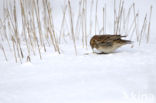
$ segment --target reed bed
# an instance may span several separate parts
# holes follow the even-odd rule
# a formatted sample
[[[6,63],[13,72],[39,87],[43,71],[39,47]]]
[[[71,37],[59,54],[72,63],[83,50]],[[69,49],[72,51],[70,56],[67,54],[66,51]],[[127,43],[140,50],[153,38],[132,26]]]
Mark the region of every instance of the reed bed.
[[[54,16],[52,6],[50,0],[3,0],[3,15],[0,19],[0,48],[2,55],[3,53],[5,61],[9,61],[8,53],[12,54],[14,58],[16,63],[23,63],[25,59],[26,61],[31,62],[31,56],[39,56],[42,61],[43,55],[44,51],[45,53],[49,47],[53,49],[52,53],[56,52],[60,55],[62,49],[60,45],[64,43],[72,41],[74,50],[76,55],[78,55],[77,42],[82,42],[82,48],[88,48],[88,42],[91,36],[98,34],[107,34],[108,22],[109,20],[107,8],[107,4],[104,2],[102,9],[99,9],[99,5],[100,5],[98,0],[94,1],[95,0],[79,0],[78,4],[78,11],[73,11],[72,0],[64,1],[61,14],[62,12],[61,22],[60,29],[58,32],[55,27],[58,24],[54,23],[57,20]],[[112,11],[114,20],[110,20],[113,22],[112,29],[112,34],[116,34],[127,35],[131,39],[135,40],[140,46],[143,41],[143,37],[145,37],[148,44],[150,37],[150,31],[152,11],[152,5],[150,8],[150,12],[145,14],[145,16],[141,26],[139,24],[139,12],[136,12],[136,7],[134,2],[127,10],[125,7],[125,2],[126,1],[122,0],[118,3],[114,0],[114,7]],[[102,14],[101,19],[98,15],[99,11]],[[102,28],[99,26],[102,25]]]

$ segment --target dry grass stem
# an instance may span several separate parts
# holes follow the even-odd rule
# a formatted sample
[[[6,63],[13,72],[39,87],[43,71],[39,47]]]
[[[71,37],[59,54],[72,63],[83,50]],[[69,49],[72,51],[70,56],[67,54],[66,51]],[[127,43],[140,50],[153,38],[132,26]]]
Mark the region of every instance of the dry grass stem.
[[[69,10],[70,18],[71,29],[73,44],[74,42],[75,53],[77,56],[77,53],[76,42],[74,33],[73,24],[72,14],[70,2],[69,0],[68,1]]]
[[[149,42],[150,32],[151,21],[152,9],[153,7],[151,5],[150,9],[150,13],[148,26],[147,37],[147,44]]]

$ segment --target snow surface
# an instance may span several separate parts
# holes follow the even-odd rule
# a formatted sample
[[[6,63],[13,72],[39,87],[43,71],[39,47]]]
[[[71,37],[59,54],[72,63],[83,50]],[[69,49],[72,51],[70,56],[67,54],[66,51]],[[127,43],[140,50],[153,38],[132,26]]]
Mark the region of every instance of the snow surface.
[[[113,53],[111,54],[105,54],[99,55],[90,53],[92,52],[90,48],[84,50],[81,45],[77,45],[78,47],[78,54],[76,57],[74,53],[73,45],[69,43],[67,44],[62,44],[61,47],[63,54],[51,53],[52,49],[47,47],[47,53],[43,53],[43,60],[39,60],[39,56],[34,56],[31,63],[25,61],[23,64],[15,63],[14,58],[10,53],[9,62],[6,62],[4,58],[2,53],[0,53],[0,103],[156,103],[156,40],[156,32],[153,28],[151,31],[151,39],[149,44],[143,44],[139,47],[136,43],[132,49],[130,44],[122,47]],[[154,25],[155,21],[156,20],[152,19],[153,21],[152,25]],[[154,19],[155,15],[154,9],[153,11]],[[90,55],[86,55],[87,52]],[[147,2],[146,0],[143,4]],[[139,1],[142,2],[142,0]]]
[[[13,62],[4,62],[1,58],[0,65],[0,103],[106,103],[155,103],[156,89],[156,65],[155,61],[156,55],[156,51],[155,53],[156,47],[155,44],[145,45],[145,47],[136,48],[131,49],[129,45],[121,48],[112,54],[102,55],[98,55],[94,54],[84,55],[83,51],[77,56],[70,54],[70,51],[75,52],[67,49],[70,47],[67,47],[66,53],[60,55],[56,53],[55,54],[47,53],[44,55],[43,60],[38,60],[38,57],[34,57],[31,63],[16,64]]]

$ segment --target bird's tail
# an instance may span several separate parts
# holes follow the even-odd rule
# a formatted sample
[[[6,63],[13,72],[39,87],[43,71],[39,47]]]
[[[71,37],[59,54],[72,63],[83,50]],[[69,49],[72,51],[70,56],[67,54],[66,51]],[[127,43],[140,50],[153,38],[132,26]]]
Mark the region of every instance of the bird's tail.
[[[130,40],[122,40],[120,41],[124,44],[129,44],[134,43]]]
[[[127,37],[127,35],[123,35],[120,37]]]

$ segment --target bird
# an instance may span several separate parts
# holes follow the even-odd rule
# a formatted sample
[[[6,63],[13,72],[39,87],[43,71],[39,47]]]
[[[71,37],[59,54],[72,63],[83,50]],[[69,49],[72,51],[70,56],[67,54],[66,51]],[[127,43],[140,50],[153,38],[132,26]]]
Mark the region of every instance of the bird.
[[[118,35],[114,35],[106,34],[104,35],[95,35],[91,38],[90,43],[90,45],[93,51],[93,53],[95,53],[94,50],[95,49],[101,53],[105,53],[106,54],[114,52],[115,50],[122,46],[127,44],[131,44],[133,42],[129,40],[124,40],[120,38],[125,37],[127,36]]]

